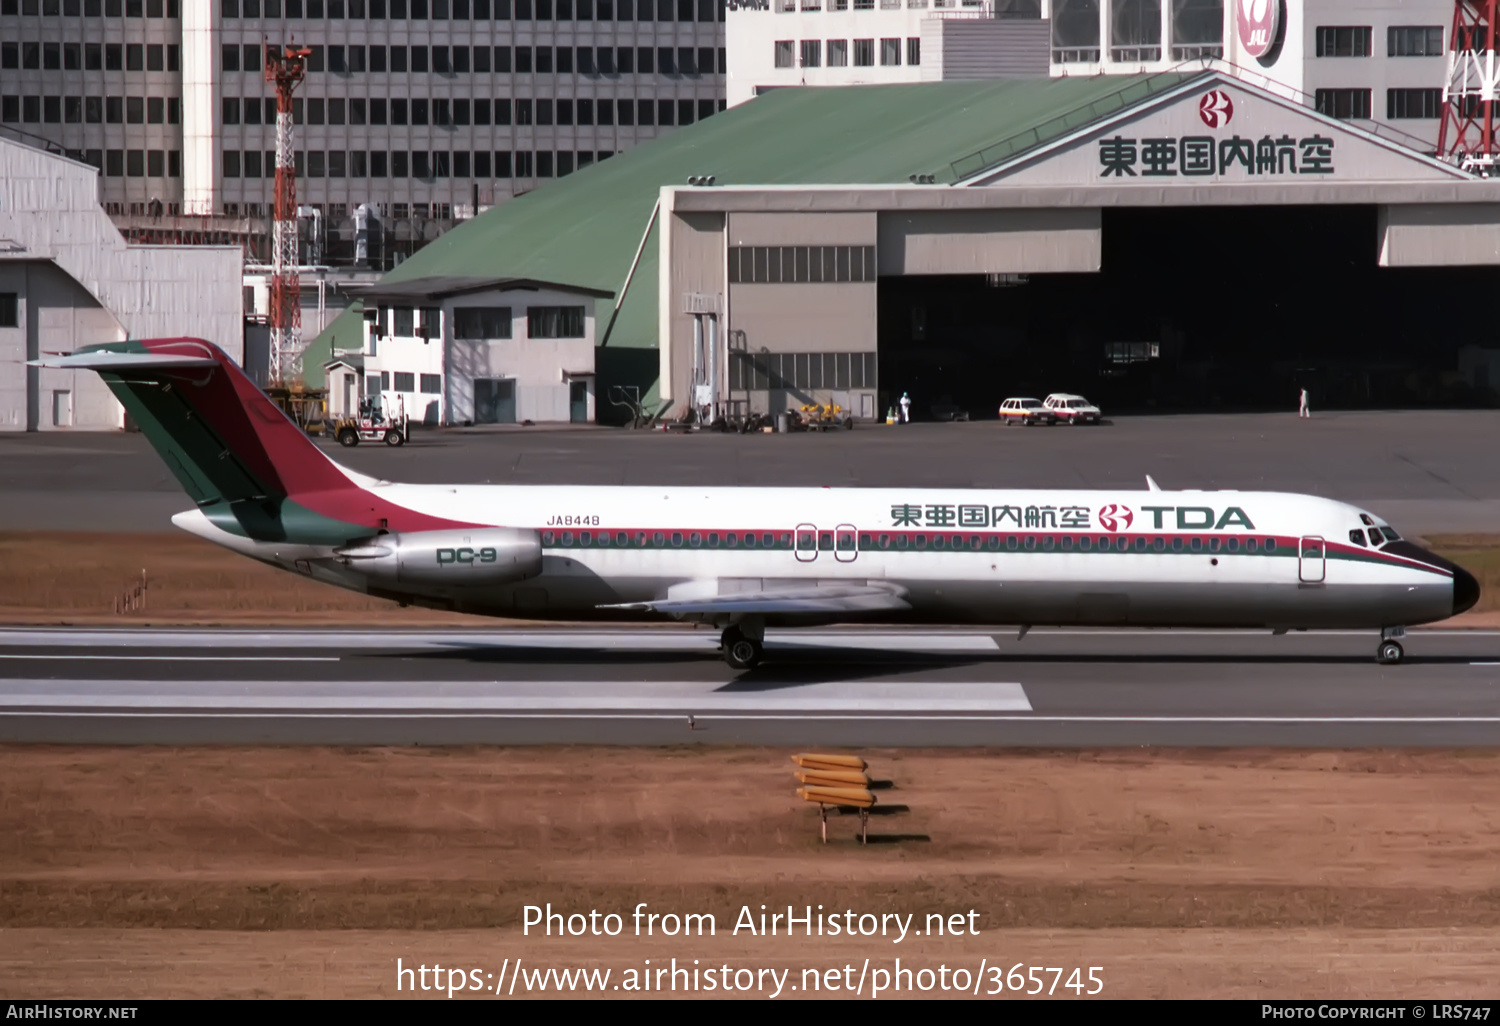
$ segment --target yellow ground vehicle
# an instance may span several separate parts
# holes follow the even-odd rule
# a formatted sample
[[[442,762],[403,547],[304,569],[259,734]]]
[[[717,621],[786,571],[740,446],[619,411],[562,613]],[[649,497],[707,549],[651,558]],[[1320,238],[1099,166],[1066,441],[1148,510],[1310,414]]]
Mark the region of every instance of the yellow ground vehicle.
[[[854,425],[853,417],[842,407],[833,403],[827,404],[805,404],[800,409],[803,429],[822,431],[839,428],[852,429]]]

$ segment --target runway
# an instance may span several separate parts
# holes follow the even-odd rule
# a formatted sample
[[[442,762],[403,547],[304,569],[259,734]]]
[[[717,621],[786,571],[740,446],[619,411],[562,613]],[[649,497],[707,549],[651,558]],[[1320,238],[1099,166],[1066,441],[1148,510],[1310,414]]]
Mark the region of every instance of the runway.
[[[0,630],[0,740],[11,742],[432,744],[505,743],[1056,746],[1491,746],[1500,741],[1500,631],[1417,631],[1407,636],[1407,662],[1395,667],[1375,665],[1373,632],[1289,634],[1232,631],[1034,630],[1030,634],[854,628],[769,633],[766,664],[751,672],[732,672],[717,657],[715,632],[672,628],[425,631],[38,630]]]

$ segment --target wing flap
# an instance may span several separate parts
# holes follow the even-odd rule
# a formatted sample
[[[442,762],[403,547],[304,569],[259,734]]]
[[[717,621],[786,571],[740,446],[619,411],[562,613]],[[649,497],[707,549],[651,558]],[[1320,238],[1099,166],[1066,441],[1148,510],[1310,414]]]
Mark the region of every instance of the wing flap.
[[[600,606],[599,608],[657,612],[675,615],[721,613],[856,613],[910,609],[909,605],[896,589],[867,584],[831,585],[808,584],[803,586],[784,587],[710,595]]]

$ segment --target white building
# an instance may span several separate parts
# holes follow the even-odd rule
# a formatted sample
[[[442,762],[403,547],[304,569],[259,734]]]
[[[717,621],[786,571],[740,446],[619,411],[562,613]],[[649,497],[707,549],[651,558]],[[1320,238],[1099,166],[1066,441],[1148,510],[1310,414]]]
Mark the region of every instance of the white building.
[[[99,203],[96,169],[55,154],[0,138],[0,430],[46,430],[54,428],[118,428],[124,425],[124,411],[94,372],[30,367],[27,362],[49,353],[67,353],[82,345],[156,337],[200,337],[216,343],[237,360],[242,359],[241,250],[231,246],[144,246],[127,244]]]
[[[416,421],[429,424],[586,423],[595,419],[595,300],[613,298],[611,292],[531,279],[432,277],[361,289],[366,312],[366,339],[364,353],[339,355],[327,365],[330,412],[335,415],[353,410],[360,396],[378,394]]]
[[[153,232],[174,215],[244,219],[261,234],[273,200],[275,96],[263,75],[264,46],[294,42],[311,48],[307,77],[293,103],[301,203],[320,210],[332,256],[347,264],[354,256],[354,211],[364,202],[376,207],[383,231],[370,246],[370,259],[384,267],[473,212],[723,110],[724,32],[722,0],[0,0],[0,133],[56,149],[100,169],[104,205],[123,227]]]
[[[1447,70],[1445,55],[1454,8],[1453,0],[729,0],[727,103],[737,105],[767,88],[977,79],[1048,73],[1054,77],[1107,74],[1134,74],[1214,67],[1289,96],[1330,115],[1364,124],[1387,123],[1413,138],[1406,142],[1435,147]]]

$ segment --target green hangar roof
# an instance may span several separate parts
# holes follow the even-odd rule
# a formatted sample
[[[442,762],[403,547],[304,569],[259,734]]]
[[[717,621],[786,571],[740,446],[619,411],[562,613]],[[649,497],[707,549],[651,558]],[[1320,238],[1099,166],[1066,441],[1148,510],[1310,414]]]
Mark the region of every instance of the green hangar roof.
[[[500,205],[431,242],[383,279],[382,285],[441,274],[536,278],[615,292],[621,288],[662,186],[684,184],[690,175],[714,175],[717,185],[849,185],[906,183],[913,174],[933,174],[939,183],[954,180],[954,164],[966,175],[1002,157],[1006,158],[1110,115],[1180,83],[1192,75],[1157,75],[930,83],[857,87],[780,89],[561,178]],[[657,309],[657,249],[648,243],[599,362],[600,385],[631,382],[645,387],[656,379]],[[358,313],[341,314],[309,347],[303,362],[308,383],[318,387],[332,346],[359,348]]]

